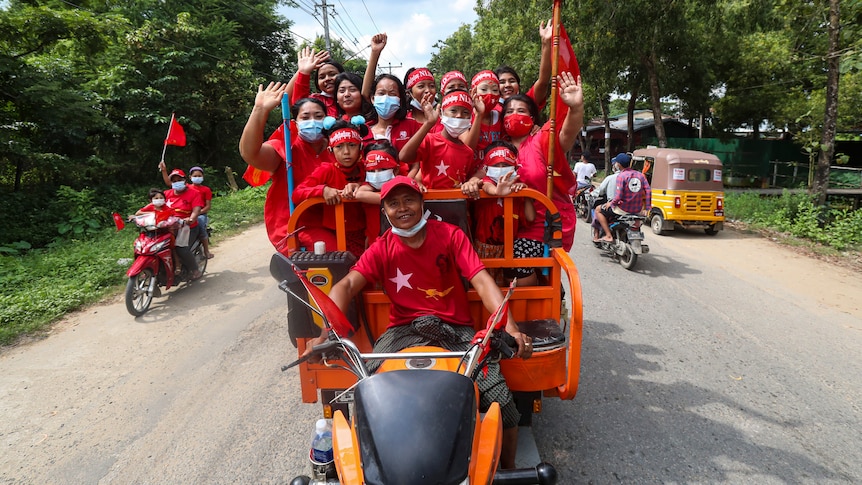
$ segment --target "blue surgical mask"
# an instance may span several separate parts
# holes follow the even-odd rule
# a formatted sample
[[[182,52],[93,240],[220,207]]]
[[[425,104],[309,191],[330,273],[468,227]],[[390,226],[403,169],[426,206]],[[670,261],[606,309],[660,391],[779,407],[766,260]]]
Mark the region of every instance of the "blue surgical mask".
[[[181,181],[172,182],[171,186],[174,191],[181,191],[185,189],[186,187],[186,182],[181,180]]]
[[[323,120],[303,120],[297,122],[297,126],[300,138],[309,143],[315,143],[323,138]]]
[[[419,101],[415,99],[411,99],[410,103],[411,107],[412,107],[420,111],[423,111],[422,105]],[[432,101],[432,106],[436,106],[437,105],[436,101]]]
[[[200,184],[203,182],[204,178],[204,177],[200,176],[202,177],[192,177],[191,180],[193,184]]]
[[[498,167],[491,166],[486,168],[486,175],[493,180],[495,184],[499,183],[499,180],[506,175],[515,171],[515,167],[510,166]]]
[[[392,233],[398,236],[407,238],[415,236],[422,228],[426,225],[427,221],[425,217],[421,217],[419,222],[411,228],[407,229],[403,229],[397,228],[390,223]]]
[[[382,95],[373,97],[373,104],[376,111],[380,118],[388,120],[393,117],[400,108],[401,104],[401,99],[395,96]]]
[[[383,184],[388,181],[395,177],[394,171],[390,169],[385,170],[373,171],[366,172],[366,182],[368,183],[377,190],[381,189]]]

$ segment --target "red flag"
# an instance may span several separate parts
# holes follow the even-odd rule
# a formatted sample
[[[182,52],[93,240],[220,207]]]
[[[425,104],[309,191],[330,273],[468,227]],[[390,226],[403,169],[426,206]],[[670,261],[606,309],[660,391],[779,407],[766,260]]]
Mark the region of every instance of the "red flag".
[[[558,75],[563,72],[568,72],[572,74],[573,78],[577,79],[580,74],[579,65],[570,40],[563,25],[560,25],[559,49],[558,58]],[[568,106],[563,103],[558,93],[557,104],[557,112],[555,117],[558,129],[560,127],[568,111]]]
[[[267,171],[261,170],[249,165],[246,170],[242,177],[247,183],[253,187],[257,187],[265,184],[271,177],[271,173]]]
[[[165,145],[184,146],[186,145],[186,136],[183,128],[176,120],[174,114],[172,114],[170,125],[165,141]]]
[[[117,231],[122,230],[125,226],[125,224],[122,217],[118,213],[114,212],[113,214],[112,212],[112,217],[116,227],[117,227]]]
[[[307,291],[310,300],[326,317],[332,329],[338,336],[343,338],[352,336],[354,332],[353,326],[348,319],[336,304],[320,288],[309,281],[305,275],[299,274],[300,280]]]

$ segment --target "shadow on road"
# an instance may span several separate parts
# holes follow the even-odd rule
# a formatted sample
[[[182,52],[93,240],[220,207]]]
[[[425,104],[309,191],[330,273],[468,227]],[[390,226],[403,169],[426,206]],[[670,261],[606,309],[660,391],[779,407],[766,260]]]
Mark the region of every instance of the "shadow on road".
[[[620,340],[625,331],[615,323],[585,321],[585,335],[582,358],[582,377],[578,396],[572,401],[546,400],[544,412],[536,417],[535,431],[543,459],[555,465],[560,473],[560,483],[792,483],[843,480],[847,478],[822,466],[800,453],[778,447],[780,442],[790,442],[783,435],[793,436],[799,424],[764,414],[719,392],[674,377],[663,362],[667,357],[659,348],[649,345],[631,345]]]

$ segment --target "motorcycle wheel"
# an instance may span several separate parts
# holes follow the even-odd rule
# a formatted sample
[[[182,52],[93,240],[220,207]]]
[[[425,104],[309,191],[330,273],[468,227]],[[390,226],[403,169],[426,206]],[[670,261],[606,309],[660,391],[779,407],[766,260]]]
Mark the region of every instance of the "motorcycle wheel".
[[[125,301],[128,312],[135,317],[140,316],[147,312],[153,299],[153,294],[148,291],[151,284],[154,280],[154,276],[151,269],[143,269],[141,272],[134,276],[129,277],[125,292]]]
[[[576,200],[576,209],[577,217],[581,219],[586,221],[587,218],[590,212],[585,199],[582,197],[578,197]]]
[[[192,253],[197,264],[198,268],[202,274],[205,273],[208,261],[204,252],[203,245],[198,243],[197,246],[193,249]]]
[[[638,256],[633,250],[630,244],[626,243],[625,248],[623,254],[619,256],[619,260],[622,267],[627,270],[631,270],[635,265],[637,261]]]

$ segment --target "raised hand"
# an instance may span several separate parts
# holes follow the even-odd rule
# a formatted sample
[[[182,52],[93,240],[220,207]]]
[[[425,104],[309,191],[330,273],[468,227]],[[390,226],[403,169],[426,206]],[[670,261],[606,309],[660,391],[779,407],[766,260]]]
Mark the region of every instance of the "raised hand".
[[[269,112],[281,104],[281,100],[287,88],[287,83],[275,82],[270,82],[268,86],[265,89],[262,84],[258,86],[258,91],[255,98],[255,107],[263,109]]]
[[[518,178],[517,172],[513,171],[506,174],[500,178],[497,184],[497,195],[502,196],[508,195],[511,193],[520,191],[526,187],[525,183],[517,182]]]
[[[420,102],[426,119],[426,123],[436,124],[439,117],[439,113],[433,103],[434,99],[434,94],[430,92],[426,92],[423,96]]]
[[[322,51],[316,52],[312,47],[308,47],[303,48],[298,55],[297,66],[299,71],[306,75],[310,75],[312,71],[320,68],[330,57],[329,51]]]
[[[576,80],[570,72],[563,72],[558,77],[558,82],[560,90],[560,96],[564,103],[571,108],[582,107],[584,101],[581,83],[581,78],[579,75]]]
[[[547,23],[541,22],[539,28],[539,35],[542,43],[549,45],[553,42],[553,26],[552,21],[550,18]]]
[[[378,33],[372,37],[371,42],[371,51],[378,53],[382,51],[385,48],[388,38],[386,33]]]

